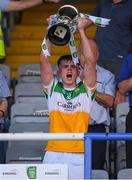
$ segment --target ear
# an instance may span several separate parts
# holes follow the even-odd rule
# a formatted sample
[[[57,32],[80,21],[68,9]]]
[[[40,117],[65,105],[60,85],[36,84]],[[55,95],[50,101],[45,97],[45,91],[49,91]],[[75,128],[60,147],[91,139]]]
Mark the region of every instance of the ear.
[[[81,75],[80,74],[78,67],[77,70],[77,76]]]
[[[56,73],[57,76],[60,77],[60,70],[57,70]]]
[[[99,56],[99,51],[97,51],[96,58],[96,62],[98,60]]]

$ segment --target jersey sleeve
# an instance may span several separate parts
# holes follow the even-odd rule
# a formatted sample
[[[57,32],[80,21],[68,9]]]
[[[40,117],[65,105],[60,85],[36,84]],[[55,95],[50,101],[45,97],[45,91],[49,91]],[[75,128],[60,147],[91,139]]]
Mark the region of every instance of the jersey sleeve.
[[[49,95],[51,95],[56,83],[57,83],[57,79],[55,78],[54,78],[51,83],[47,86],[46,87],[43,83],[43,91],[46,97],[47,99]]]

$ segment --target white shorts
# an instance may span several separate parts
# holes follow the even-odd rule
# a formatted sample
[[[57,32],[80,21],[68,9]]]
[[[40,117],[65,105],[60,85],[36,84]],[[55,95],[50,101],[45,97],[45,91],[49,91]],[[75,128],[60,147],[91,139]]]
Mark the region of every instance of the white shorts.
[[[68,178],[69,180],[74,179],[80,179],[80,180],[84,179],[84,154],[82,153],[69,153],[59,152],[55,152],[47,151],[45,154],[43,162],[45,164],[67,164],[68,168]]]

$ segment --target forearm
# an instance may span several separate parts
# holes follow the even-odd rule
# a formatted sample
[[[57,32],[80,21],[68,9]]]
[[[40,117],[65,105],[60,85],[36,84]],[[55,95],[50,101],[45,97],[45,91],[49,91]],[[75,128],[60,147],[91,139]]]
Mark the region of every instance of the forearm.
[[[120,93],[123,94],[128,93],[126,92],[132,91],[132,78],[129,78],[129,79],[121,81],[118,86],[119,90]]]
[[[89,88],[90,87],[91,88],[95,86],[96,84],[96,75],[97,77],[96,73],[96,69],[95,65],[90,62],[85,62],[84,67],[83,74],[83,78],[86,82]]]
[[[0,103],[0,117],[4,117],[2,116],[6,115],[8,107],[8,102],[6,98],[2,99],[2,101]]]
[[[80,50],[84,56],[84,58],[88,59],[90,61],[95,63],[96,60],[94,54],[93,50],[91,46],[91,42],[89,41],[92,41],[88,39],[84,29],[80,29],[82,30],[79,30],[80,36]]]
[[[88,86],[91,87],[95,86],[96,82],[96,62],[93,50],[90,44],[91,43],[87,37],[83,28],[82,30],[81,28],[80,33],[80,40],[81,38],[80,47],[82,55],[82,58],[80,58],[81,64],[83,65],[84,69],[84,77],[86,81]]]
[[[106,108],[109,108],[113,106],[114,101],[114,97],[110,95],[98,92],[97,91],[95,100],[101,105]]]
[[[20,1],[10,1],[9,5],[7,7],[6,11],[17,11],[26,9],[40,4],[43,4],[43,1],[41,0],[22,0]]]
[[[42,53],[41,52],[40,59],[40,65],[41,79],[44,85],[50,85],[48,84],[52,81],[53,77],[53,73],[52,68],[49,57],[47,57]]]
[[[43,51],[43,49],[40,56],[40,65],[41,79],[44,85],[47,85],[52,81],[53,77],[53,73],[52,66],[50,62],[50,56],[45,55]],[[49,40],[49,39],[46,40],[47,48],[48,50],[51,55],[51,44]]]

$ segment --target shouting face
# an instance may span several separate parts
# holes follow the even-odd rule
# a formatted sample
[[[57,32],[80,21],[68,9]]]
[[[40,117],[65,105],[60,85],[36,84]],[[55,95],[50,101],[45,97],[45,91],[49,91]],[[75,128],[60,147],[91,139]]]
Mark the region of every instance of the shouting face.
[[[59,66],[59,76],[62,80],[63,86],[67,88],[72,88],[76,86],[76,81],[78,74],[77,66],[75,65],[71,59],[67,60],[62,60]]]

